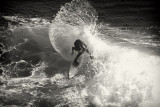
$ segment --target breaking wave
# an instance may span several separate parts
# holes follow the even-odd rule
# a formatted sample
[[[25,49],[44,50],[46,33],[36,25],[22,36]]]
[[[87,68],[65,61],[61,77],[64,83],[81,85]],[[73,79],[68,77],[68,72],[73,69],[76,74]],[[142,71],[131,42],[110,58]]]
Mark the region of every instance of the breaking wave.
[[[87,80],[87,85],[85,90],[85,94],[94,105],[101,106],[140,106],[145,107],[149,102],[151,105],[156,104],[154,99],[158,99],[157,93],[159,93],[157,81],[159,81],[157,75],[159,75],[160,63],[160,57],[153,54],[149,54],[148,50],[142,51],[143,47],[136,48],[133,44],[125,42],[126,41],[117,40],[117,43],[113,42],[113,39],[107,39],[108,34],[104,35],[106,31],[102,29],[106,29],[97,22],[98,18],[97,14],[95,10],[88,1],[84,0],[74,0],[70,3],[68,3],[61,7],[60,11],[57,14],[50,27],[49,33],[50,39],[55,50],[61,54],[61,56],[67,60],[71,61],[74,58],[70,55],[71,53],[71,49],[76,39],[80,39],[85,42],[95,57],[95,59],[87,66],[84,65],[85,69],[81,70],[85,74],[89,74],[94,72],[94,77],[88,81]]]

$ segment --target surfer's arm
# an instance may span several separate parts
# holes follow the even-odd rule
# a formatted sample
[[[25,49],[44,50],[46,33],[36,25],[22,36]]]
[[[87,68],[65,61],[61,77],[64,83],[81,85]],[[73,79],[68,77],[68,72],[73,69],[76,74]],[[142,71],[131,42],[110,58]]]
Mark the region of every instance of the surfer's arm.
[[[86,49],[87,49],[87,46],[84,42],[80,41],[82,42],[82,47]]]
[[[87,48],[86,51],[90,56],[91,60],[92,59],[94,58],[91,53]]]
[[[74,53],[75,47],[72,47],[72,51],[71,55],[75,54]]]

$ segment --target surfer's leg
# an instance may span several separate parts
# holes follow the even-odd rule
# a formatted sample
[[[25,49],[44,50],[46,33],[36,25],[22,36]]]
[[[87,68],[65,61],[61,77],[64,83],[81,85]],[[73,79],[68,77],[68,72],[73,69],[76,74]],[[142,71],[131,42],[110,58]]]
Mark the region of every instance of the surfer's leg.
[[[75,59],[74,62],[78,64],[77,59],[78,61],[78,59],[85,51],[83,48],[78,54]]]
[[[78,54],[75,59],[74,62],[77,63],[78,63],[77,60],[82,54],[81,52],[79,53]]]

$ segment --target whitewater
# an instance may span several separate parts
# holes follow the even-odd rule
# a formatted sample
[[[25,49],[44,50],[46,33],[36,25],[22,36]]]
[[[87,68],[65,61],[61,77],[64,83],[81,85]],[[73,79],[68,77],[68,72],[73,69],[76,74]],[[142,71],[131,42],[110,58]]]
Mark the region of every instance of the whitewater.
[[[46,51],[38,53],[38,55],[41,59],[41,62],[31,66],[35,66],[31,71],[31,75],[27,77],[13,78],[7,73],[13,71],[4,67],[5,71],[3,79],[9,84],[0,88],[3,93],[3,98],[9,99],[16,95],[19,97],[16,104],[24,106],[40,106],[40,105],[60,107],[66,106],[73,107],[87,107],[91,106],[100,107],[159,107],[160,91],[159,81],[160,69],[160,57],[158,53],[154,48],[160,46],[159,41],[153,44],[152,35],[145,33],[145,34],[129,30],[122,30],[116,27],[111,27],[108,23],[100,22],[98,20],[98,14],[89,1],[85,0],[73,0],[63,6],[62,6],[51,22],[49,20],[43,19],[31,18],[29,22],[28,19],[15,17],[4,16],[5,19],[14,20],[21,22],[18,26],[10,25],[10,30],[18,38],[20,34],[23,34],[25,39],[21,45],[26,42],[31,38],[36,42],[36,46],[39,46],[42,51],[47,46],[53,48],[52,52],[48,54]],[[72,47],[76,38],[85,42],[95,59],[91,59],[85,54],[85,60],[77,75],[69,80],[67,76],[70,63],[77,54],[71,55]],[[50,68],[54,72],[46,74],[45,69],[50,66],[53,66]],[[25,95],[24,104],[17,102]],[[17,67],[19,62],[28,63],[22,60],[16,63]],[[8,51],[10,51],[16,47],[15,45],[14,47],[10,47]],[[151,38],[148,42],[145,38]],[[47,43],[49,42],[53,45],[51,46]],[[47,36],[50,39],[46,39]]]
[[[87,66],[84,65],[84,67],[88,67],[83,72],[87,73],[88,72],[96,73],[93,78],[89,80],[86,84],[86,90],[87,96],[91,96],[92,102],[98,106],[108,106],[117,105],[121,106],[124,104],[128,103],[128,105],[138,105],[139,104],[143,106],[148,102],[152,102],[151,98],[152,99],[158,100],[157,96],[159,92],[155,90],[159,88],[157,81],[158,81],[160,57],[152,54],[146,53],[140,50],[126,44],[121,46],[121,41],[118,45],[108,41],[108,40],[101,37],[102,33],[98,31],[98,27],[100,30],[100,26],[101,25],[97,24],[98,17],[93,7],[86,1],[73,0],[71,3],[69,3],[62,7],[53,21],[49,33],[50,39],[54,48],[67,60],[72,60],[73,58],[70,53],[71,53],[71,48],[75,40],[79,39],[85,42],[95,57],[95,59]]]

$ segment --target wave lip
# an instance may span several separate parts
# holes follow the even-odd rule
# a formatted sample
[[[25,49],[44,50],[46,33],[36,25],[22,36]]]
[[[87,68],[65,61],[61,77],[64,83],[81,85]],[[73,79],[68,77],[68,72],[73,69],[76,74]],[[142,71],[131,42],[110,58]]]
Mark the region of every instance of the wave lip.
[[[97,14],[95,10],[90,4],[88,1],[84,0],[74,0],[70,3],[66,3],[64,7],[63,5],[60,10],[57,14],[54,20],[53,20],[49,30],[49,34],[51,42],[56,51],[60,53],[62,57],[66,59],[67,60],[72,60],[73,57],[69,54],[71,54],[71,49],[76,39],[80,39],[86,43],[88,45],[89,43],[88,38],[93,35],[89,35],[85,32],[86,27],[90,33],[91,32],[95,30],[97,18]]]

